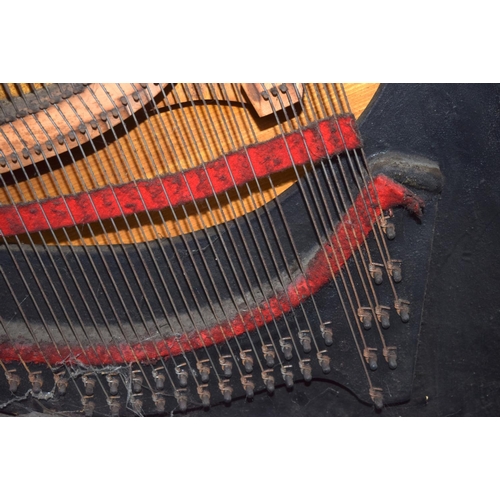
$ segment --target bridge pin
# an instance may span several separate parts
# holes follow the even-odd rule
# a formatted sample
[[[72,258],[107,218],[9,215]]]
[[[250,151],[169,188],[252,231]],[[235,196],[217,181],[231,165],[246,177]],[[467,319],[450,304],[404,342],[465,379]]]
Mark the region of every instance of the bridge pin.
[[[305,353],[309,353],[311,350],[311,339],[310,332],[307,330],[303,330],[298,333],[299,339]]]
[[[287,388],[288,389],[294,388],[293,387],[294,382],[293,377],[293,373],[290,369],[293,367],[290,365],[286,365],[281,367],[281,372]]]
[[[106,375],[106,381],[108,382],[110,393],[113,396],[118,394],[119,379],[118,378],[115,374],[110,374]]]
[[[249,349],[250,350],[241,351],[240,354],[240,358],[247,373],[251,373],[253,370],[254,361],[252,356],[249,353],[252,351]]]
[[[210,406],[210,393],[207,388],[206,384],[197,387],[197,391],[202,403],[203,408],[209,408]]]
[[[285,358],[288,362],[291,358],[292,360],[293,352],[293,348],[292,344],[287,341],[291,340],[289,336],[285,338],[281,338],[280,341],[280,345]]]
[[[253,399],[254,395],[254,391],[255,385],[253,381],[251,379],[252,375],[246,375],[242,377],[241,378],[241,382],[246,393],[246,396],[248,400]]]
[[[384,357],[388,363],[389,367],[389,368],[393,370],[397,368],[397,348],[395,347],[388,347],[384,348],[383,353]]]
[[[15,370],[12,370],[5,373],[6,377],[9,384],[9,390],[13,393],[17,391],[21,381],[20,376],[15,373],[14,374]]]
[[[228,358],[232,357],[230,355],[226,355],[219,358],[219,362],[223,371],[224,376],[228,378],[232,377],[232,365],[233,367],[232,361]]]
[[[276,354],[272,345],[273,344],[262,345],[262,349],[264,357],[264,358],[268,367],[273,367],[275,362],[275,358]]]
[[[330,320],[329,322],[322,323],[320,326],[320,331],[322,336],[324,340],[325,345],[330,346],[333,344],[333,333],[331,328],[327,326],[325,326],[331,324]]]
[[[95,404],[90,398],[93,396],[84,396],[82,400],[83,410],[84,416],[87,417],[92,417],[95,408]]]
[[[94,387],[96,383],[96,381],[91,375],[87,374],[82,376],[82,379],[84,386],[86,396],[92,396],[94,392]]]
[[[188,382],[188,374],[186,370],[182,368],[186,364],[184,363],[175,367],[175,371],[178,377],[180,387],[184,388],[187,386]]]
[[[203,383],[207,383],[209,380],[210,370],[211,372],[210,367],[208,364],[208,360],[204,360],[197,362],[197,368],[200,374],[201,380]]]
[[[179,389],[175,391],[175,395],[179,408],[181,412],[186,412],[187,410],[187,406],[188,400],[187,396],[186,391],[185,389]]]
[[[326,353],[326,351],[321,351],[317,353],[317,357],[321,368],[324,374],[326,374],[330,373],[331,369],[330,365],[331,359]]]
[[[160,371],[163,370],[163,366],[159,368],[153,369],[153,378],[155,382],[155,386],[157,390],[163,390],[164,388],[166,378],[164,373]]]
[[[299,366],[305,382],[309,383],[312,379],[312,369],[310,365],[310,360],[308,359],[304,359],[299,362]]]
[[[219,387],[223,396],[223,399],[225,403],[230,403],[232,399],[232,395],[233,389],[229,384],[228,380],[223,380],[219,383]]]
[[[377,359],[377,349],[375,348],[365,348],[363,354],[363,355],[371,370],[373,371],[377,370],[378,366]]]

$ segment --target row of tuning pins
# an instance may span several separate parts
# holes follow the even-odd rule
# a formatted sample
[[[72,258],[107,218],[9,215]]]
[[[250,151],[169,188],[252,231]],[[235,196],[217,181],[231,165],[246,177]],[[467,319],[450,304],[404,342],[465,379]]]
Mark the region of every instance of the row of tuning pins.
[[[253,377],[256,353],[251,349],[240,351],[239,356],[245,374],[239,378],[248,400],[254,398],[255,384]],[[275,372],[275,364],[278,357],[273,344],[263,344],[262,349],[262,357],[267,368],[261,372],[261,377],[269,394],[274,392],[276,383]],[[233,389],[231,382],[234,370],[234,359],[231,354],[220,356],[219,362],[222,373],[218,388],[222,395],[225,403],[230,403],[232,399]],[[197,371],[192,375],[195,377],[199,376],[200,382],[197,386],[198,397],[204,407],[209,407],[211,396],[209,388],[210,374],[212,370],[210,360],[206,359],[197,361],[196,365]],[[176,364],[175,370],[179,386],[175,392],[180,411],[186,411],[188,404],[188,393],[187,389],[190,370],[186,363]],[[291,361],[293,357],[294,346],[290,337],[282,337],[278,344],[285,362]],[[282,364],[280,368],[280,374],[287,388],[291,389],[294,384],[293,364]],[[331,360],[326,350],[316,352],[316,357],[322,372],[326,374],[331,371]],[[312,367],[310,358],[299,359],[299,368],[306,383],[312,381]],[[312,341],[310,331],[302,330],[297,334],[304,353],[310,353],[312,349]],[[333,345],[333,332],[326,324],[322,324],[320,330],[326,346]],[[162,369],[154,369],[154,378],[157,390],[163,390],[165,382],[165,376],[157,371]]]
[[[53,374],[53,379],[54,387],[50,389],[55,392],[58,396],[65,396],[69,383],[69,381],[64,372],[58,371]],[[29,372],[28,377],[31,387],[31,393],[36,396],[42,393],[42,391],[44,384],[44,378],[41,371],[37,371],[35,372]],[[14,394],[18,391],[21,384],[21,378],[16,369],[5,371],[5,375],[9,386],[9,391]]]
[[[389,240],[394,240],[396,236],[395,224],[389,220],[394,217],[393,211],[389,210],[386,214],[382,214],[379,218],[379,225]],[[394,282],[398,283],[402,281],[402,260],[390,259],[386,263],[387,272]],[[390,328],[390,307],[381,305],[377,305],[374,311],[376,319],[384,330]],[[404,299],[396,298],[394,302],[394,307],[403,323],[409,322],[410,302]],[[365,330],[372,329],[373,315],[371,307],[360,307],[357,312],[359,319]],[[391,370],[397,368],[397,348],[393,346],[388,346],[383,348],[383,356]],[[377,370],[378,366],[377,348],[367,348],[363,350],[363,356],[372,371]],[[383,274],[384,264],[371,262],[369,264],[369,271],[375,283],[379,286],[383,281]],[[375,388],[372,397],[377,408],[381,400],[381,390]]]

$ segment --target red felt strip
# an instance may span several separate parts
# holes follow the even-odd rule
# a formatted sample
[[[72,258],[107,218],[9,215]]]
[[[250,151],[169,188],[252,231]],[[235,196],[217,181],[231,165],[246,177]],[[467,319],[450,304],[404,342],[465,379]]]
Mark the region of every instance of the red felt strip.
[[[310,161],[316,162],[327,157],[361,146],[354,119],[350,114],[336,119],[326,119],[300,132],[294,132],[229,154],[224,157],[187,171],[153,179],[127,183],[117,186],[109,186],[89,192],[11,206],[0,207],[0,231],[6,236],[72,226],[147,211],[155,211],[206,198],[233,188],[235,184],[240,186],[254,179],[254,169],[256,177],[264,177]]]
[[[52,344],[44,347],[43,356],[37,346],[28,343],[18,344],[14,347],[9,343],[0,344],[0,358],[4,361],[19,361],[18,352],[25,362],[45,363],[46,358],[52,365],[81,363],[101,366],[139,361],[158,360],[158,351],[162,357],[181,354],[182,349],[186,351],[222,342],[227,338],[242,334],[281,316],[316,292],[331,279],[331,269],[335,274],[340,270],[335,261],[342,262],[351,256],[351,250],[364,240],[371,230],[372,224],[380,214],[379,206],[371,206],[371,200],[376,200],[375,189],[383,211],[398,206],[404,206],[410,211],[420,216],[423,202],[405,187],[380,174],[357,198],[355,204],[336,226],[337,237],[332,236],[329,242],[319,249],[306,268],[305,276],[301,275],[287,289],[289,299],[283,294],[271,298],[254,310],[237,317],[230,321],[198,333],[189,333],[178,341],[171,337],[158,342],[146,341],[142,343],[105,346],[101,344],[84,350],[76,346],[70,349],[66,346],[60,346],[57,350]],[[359,214],[359,222],[355,211]]]

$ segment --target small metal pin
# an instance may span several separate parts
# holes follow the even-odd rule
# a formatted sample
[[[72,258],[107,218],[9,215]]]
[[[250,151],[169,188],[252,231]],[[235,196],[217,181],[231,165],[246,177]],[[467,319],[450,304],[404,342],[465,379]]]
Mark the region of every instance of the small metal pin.
[[[9,390],[13,393],[15,393],[18,389],[21,382],[21,379],[19,375],[14,372],[17,370],[11,370],[5,373],[7,380],[9,384]]]
[[[326,374],[330,373],[331,369],[330,362],[331,362],[331,358],[326,354],[326,350],[317,353],[317,356],[319,364],[324,374]]]
[[[133,411],[138,414],[142,413],[143,404],[143,400],[138,396],[140,396],[144,395],[141,393],[135,395],[131,397],[130,401],[132,406]]]
[[[262,372],[262,378],[267,390],[269,394],[273,394],[275,389],[275,380],[272,369],[270,369]]]
[[[248,353],[252,352],[251,349],[247,349],[249,350],[241,351],[240,354],[240,358],[245,369],[246,373],[251,373],[253,370],[254,361],[252,356]]]
[[[157,368],[153,369],[153,378],[155,382],[155,386],[157,390],[163,390],[164,388],[166,378],[164,373],[162,372],[163,368],[164,367],[159,367],[161,368]]]
[[[378,366],[377,359],[377,349],[375,348],[365,348],[363,352],[363,355],[371,370],[373,371],[377,370]]]
[[[322,323],[320,326],[320,331],[323,338],[326,346],[331,346],[333,343],[333,333],[331,328],[326,325],[331,325],[331,321],[327,321],[329,322]]]
[[[400,299],[398,299],[395,303],[395,308],[398,313],[400,315],[401,321],[406,324],[409,320],[410,307],[409,309],[410,302],[406,300]]]
[[[66,393],[69,383],[68,379],[64,376],[64,372],[60,372],[58,373],[54,373],[54,380],[56,385],[57,391],[59,396],[64,396]]]
[[[311,338],[309,330],[300,330],[298,334],[300,342],[302,346],[305,353],[309,353],[311,350]]]
[[[132,371],[132,391],[135,393],[140,393],[142,389],[143,377],[140,370],[136,370]]]
[[[245,375],[241,377],[241,382],[244,389],[246,393],[246,398],[250,400],[254,398],[254,393],[255,385],[252,379],[252,375],[250,373],[249,375]]]
[[[175,371],[178,377],[180,387],[182,387],[183,388],[187,386],[188,382],[188,372],[183,368],[186,364],[187,363],[183,363],[175,367]]]
[[[179,408],[181,412],[186,412],[187,410],[187,406],[188,402],[186,390],[181,388],[175,391],[175,397],[177,401]]]
[[[281,367],[281,372],[286,385],[287,389],[289,389],[293,388],[294,383],[293,372],[291,371],[292,365],[285,365]]]
[[[95,404],[91,399],[92,396],[84,396],[82,400],[83,410],[84,416],[87,417],[92,417],[95,409]]]
[[[118,394],[119,380],[119,379],[116,374],[110,374],[106,375],[106,380],[108,383],[111,395],[114,396]]]
[[[283,337],[285,338],[281,338],[279,342],[283,353],[286,360],[289,361],[293,356],[293,347],[291,343],[289,341],[292,339],[289,337]]]
[[[383,265],[379,263],[370,262],[369,265],[369,271],[371,275],[374,280],[375,284],[380,285],[383,281]]]
[[[380,305],[376,307],[375,312],[378,320],[381,324],[382,328],[387,329],[390,327],[390,318],[389,314],[390,308],[387,306],[380,306]]]
[[[82,381],[84,385],[85,390],[85,394],[88,396],[92,396],[94,392],[94,387],[96,383],[96,380],[89,374],[87,374],[82,376]]]
[[[383,349],[383,355],[389,366],[389,368],[393,370],[397,368],[397,348],[395,347],[387,347]]]
[[[262,349],[264,357],[264,358],[268,367],[272,367],[274,366],[276,353],[275,354],[274,348],[272,344],[262,345]]]
[[[232,357],[230,355],[226,355],[219,358],[219,362],[223,371],[223,375],[227,378],[230,378],[232,375],[232,368],[233,364],[231,360],[228,358]]]
[[[197,362],[197,368],[200,374],[201,380],[203,383],[207,383],[209,381],[209,377],[211,370],[210,371],[209,361],[210,360],[206,359]]]
[[[311,382],[312,378],[312,369],[310,365],[310,359],[304,359],[299,362],[299,367],[302,374],[304,378],[304,381],[307,383]]]
[[[371,329],[372,325],[372,321],[373,317],[371,313],[371,309],[368,307],[359,307],[357,313],[359,318],[362,323],[365,330],[367,330]]]
[[[153,395],[153,401],[157,410],[158,413],[162,413],[165,411],[166,401],[164,397],[160,395],[154,394]]]
[[[223,396],[223,399],[226,404],[230,403],[232,399],[233,388],[229,385],[229,381],[227,380],[222,380],[219,384],[219,388]]]
[[[207,388],[209,386],[206,384],[197,387],[197,391],[202,403],[203,408],[209,408],[210,406],[210,393]]]
[[[119,400],[119,396],[110,396],[107,401],[110,411],[112,417],[118,417],[120,413],[120,409],[121,405]]]
[[[383,407],[383,392],[381,388],[376,388],[372,387],[369,391],[370,396],[373,402],[375,407],[377,410],[381,410]]]

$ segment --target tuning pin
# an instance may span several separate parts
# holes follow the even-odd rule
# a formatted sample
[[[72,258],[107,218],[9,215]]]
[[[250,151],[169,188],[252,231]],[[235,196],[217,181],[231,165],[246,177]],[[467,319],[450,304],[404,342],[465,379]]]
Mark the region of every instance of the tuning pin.
[[[209,385],[205,384],[197,387],[197,391],[202,403],[203,408],[209,408],[210,406],[210,393],[207,388],[208,386]]]
[[[275,358],[276,354],[272,345],[273,344],[262,345],[262,349],[264,357],[264,358],[268,367],[273,367],[275,362]]]
[[[363,325],[363,329],[367,330],[371,329],[372,325],[372,321],[373,317],[370,311],[370,307],[362,307],[358,308],[358,316]]]
[[[247,373],[251,373],[253,370],[253,366],[254,362],[253,357],[249,354],[251,351],[249,348],[248,350],[242,351],[240,353],[240,358]]]
[[[106,380],[109,386],[110,394],[112,396],[118,395],[119,379],[116,374],[109,374],[107,375],[106,376]]]
[[[85,394],[88,396],[92,396],[94,392],[94,387],[96,383],[96,380],[89,374],[87,374],[82,376],[82,381],[84,385],[85,390]]]
[[[377,370],[378,366],[377,361],[377,349],[375,348],[365,348],[363,354],[363,355],[371,370],[373,371]]]
[[[246,396],[248,400],[253,399],[254,395],[254,391],[255,385],[251,378],[252,377],[251,373],[250,375],[246,375],[241,377],[241,382],[246,393]]]
[[[197,368],[200,374],[201,379],[202,383],[207,383],[209,380],[210,370],[209,361],[207,358],[206,360],[198,361],[197,364]]]
[[[163,367],[159,367],[161,368],[155,368],[152,373],[155,384],[156,390],[160,391],[164,389],[166,377],[164,372],[163,374]]]
[[[392,223],[387,223],[385,228],[385,232],[388,239],[391,240],[395,239],[396,234],[395,225]]]
[[[130,399],[133,411],[138,414],[142,414],[143,401],[137,396],[141,396],[144,394],[140,393],[133,396]]]
[[[285,358],[287,361],[291,359],[293,354],[293,347],[291,343],[289,341],[291,340],[289,336],[285,338],[281,338],[279,342],[283,353]]]
[[[302,346],[305,353],[309,353],[311,350],[311,339],[310,332],[307,330],[302,330],[298,332],[299,340]]]
[[[121,407],[119,399],[119,396],[110,396],[107,400],[107,401],[110,411],[112,417],[118,417],[120,412],[120,407]]]
[[[140,370],[135,370],[133,371],[132,372],[132,392],[137,393],[141,392],[142,388],[143,378]]]
[[[9,386],[9,391],[13,392],[13,393],[17,391],[21,381],[20,376],[15,373],[14,374],[15,370],[12,370],[5,373]]]
[[[93,396],[84,396],[82,399],[83,410],[85,417],[92,417],[95,408],[95,404],[90,398]]]
[[[294,383],[293,376],[293,372],[291,371],[292,365],[286,365],[281,367],[281,372],[287,388],[290,389],[292,388]]]
[[[269,394],[273,393],[275,389],[275,380],[273,375],[273,371],[274,370],[270,369],[262,372],[262,378],[267,390]]]
[[[381,323],[382,328],[387,329],[390,327],[390,321],[389,312],[390,308],[387,306],[379,306],[381,305],[377,306],[375,311],[377,316],[378,321]]]
[[[381,410],[383,407],[383,392],[381,388],[376,388],[372,387],[369,391],[370,396],[373,402],[375,407],[377,410]]]
[[[229,380],[222,380],[219,384],[219,388],[223,396],[223,399],[226,404],[230,403],[232,399],[232,395],[233,389],[229,384]]]
[[[64,377],[64,372],[60,372],[58,373],[54,373],[54,381],[56,385],[57,391],[59,396],[64,396],[66,393],[69,384],[68,379]]]
[[[388,347],[384,348],[383,353],[384,357],[388,363],[389,367],[389,368],[393,370],[397,368],[397,348],[395,347]]]
[[[331,369],[330,365],[331,359],[326,353],[328,351],[324,350],[317,353],[317,355],[318,361],[322,370],[324,374],[326,374],[330,373]]]
[[[324,340],[324,342],[326,346],[331,346],[333,343],[333,333],[331,328],[326,326],[327,325],[331,324],[331,322],[325,322],[320,325],[320,331]]]
[[[374,280],[375,284],[380,285],[383,281],[383,270],[382,272],[383,265],[379,263],[375,263],[371,262],[369,264],[369,270],[370,274]]]
[[[154,394],[153,395],[153,401],[157,410],[158,413],[163,413],[165,410],[166,401],[164,397],[160,395]]]
[[[393,240],[394,239],[396,235],[395,226],[393,223],[389,222],[388,223],[388,219],[392,218],[393,214],[392,210],[388,210],[388,215],[384,215],[382,214],[379,219],[381,228],[384,232],[389,240]]]
[[[304,381],[307,383],[311,382],[312,378],[312,369],[310,365],[310,360],[308,359],[304,359],[299,362],[299,364],[300,370],[304,378]]]
[[[32,390],[34,394],[38,394],[41,390],[43,385],[43,379],[41,375],[41,372],[34,372],[29,374],[29,379],[32,384]]]
[[[175,370],[176,373],[178,377],[180,387],[183,388],[187,387],[188,381],[188,372],[182,367],[186,365],[186,363],[182,363],[184,364],[176,365]]]
[[[187,410],[187,405],[188,401],[186,391],[185,389],[179,389],[175,391],[175,395],[179,408],[181,412],[186,412]]]
[[[389,273],[392,277],[394,282],[398,283],[402,281],[401,260],[396,260],[392,259],[387,262],[387,268]]]
[[[232,365],[233,367],[232,361],[228,358],[232,357],[230,355],[226,355],[219,358],[219,362],[223,371],[223,375],[229,379],[232,375]]]
[[[397,299],[399,300],[395,301],[395,306],[396,310],[400,316],[401,320],[403,323],[407,323],[409,320],[409,314],[410,310],[409,306],[410,302],[402,299]]]

